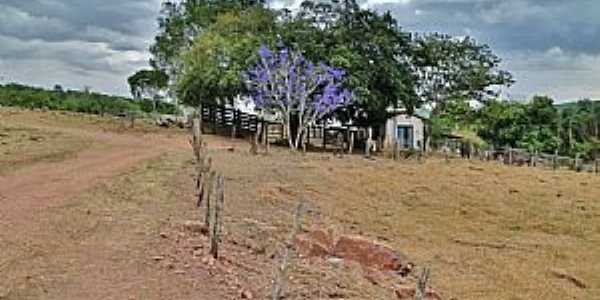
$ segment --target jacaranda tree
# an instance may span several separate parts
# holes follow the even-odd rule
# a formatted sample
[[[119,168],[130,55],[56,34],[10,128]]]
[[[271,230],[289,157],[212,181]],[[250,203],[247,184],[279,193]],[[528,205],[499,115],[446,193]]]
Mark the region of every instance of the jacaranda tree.
[[[274,51],[263,45],[259,51],[259,62],[247,72],[247,83],[256,107],[263,110],[277,115],[287,131],[288,141],[290,149],[297,150],[301,142],[305,139],[308,126],[325,117],[340,108],[349,105],[352,100],[352,93],[342,85],[346,75],[344,70],[331,67],[323,63],[316,65],[300,54],[282,46],[280,50]],[[298,129],[295,136],[292,135],[291,125],[297,125]],[[298,124],[292,124],[293,120]]]

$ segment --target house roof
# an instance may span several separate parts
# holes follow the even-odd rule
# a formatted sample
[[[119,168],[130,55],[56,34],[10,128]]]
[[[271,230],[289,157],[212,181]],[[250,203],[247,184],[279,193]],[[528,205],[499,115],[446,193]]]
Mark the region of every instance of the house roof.
[[[413,116],[424,120],[429,120],[431,117],[431,110],[426,108],[419,108],[414,111]],[[399,114],[406,114],[406,109],[404,108],[388,108],[387,111],[389,113],[398,115]]]

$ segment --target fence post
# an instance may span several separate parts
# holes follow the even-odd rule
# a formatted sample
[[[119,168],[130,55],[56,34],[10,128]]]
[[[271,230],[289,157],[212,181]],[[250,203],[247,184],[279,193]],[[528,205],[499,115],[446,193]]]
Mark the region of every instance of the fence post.
[[[558,149],[557,151],[556,149],[554,154],[552,164],[553,162],[553,170],[557,170],[558,168],[558,152],[559,154]]]
[[[327,134],[325,125],[324,123],[322,131],[323,135],[323,150],[326,150]]]
[[[200,164],[201,156],[200,158],[200,153],[202,145],[202,139],[200,125],[201,124],[199,119],[195,117],[192,121],[192,147],[194,152],[194,156],[196,160],[197,163]]]
[[[430,270],[427,268],[423,268],[423,270],[420,276],[418,277],[417,284],[415,292],[415,300],[423,300],[425,299],[427,294],[426,291],[427,287],[427,283],[429,280],[430,274]]]
[[[237,134],[237,130],[238,124],[237,122],[238,118],[238,110],[236,109],[232,109],[232,115],[233,113],[232,119],[232,123],[231,138],[236,138]]]
[[[575,157],[574,166],[575,171],[580,172],[580,161],[579,163],[580,158],[580,154],[578,152]]]
[[[509,156],[508,161],[508,163],[511,167],[513,163],[513,152],[511,147],[509,147],[508,150],[509,151],[508,156]]]
[[[206,180],[204,182],[205,188],[202,189],[206,192],[204,192],[204,196],[206,204],[205,218],[205,222],[206,228],[210,228],[211,219],[211,212],[212,206],[211,204],[213,191],[214,189],[214,182],[216,175],[215,171],[211,171],[208,176]]]
[[[350,154],[354,153],[353,152],[354,147],[355,133],[354,131],[350,131],[349,147],[348,152]]]
[[[281,263],[278,267],[273,281],[272,294],[272,300],[281,300],[284,293],[287,275],[287,271],[290,259],[291,251],[292,253],[297,234],[301,228],[301,223],[303,214],[304,206],[304,200],[302,200],[296,208],[293,217],[293,225],[292,230],[283,250],[283,253]]]
[[[224,202],[224,179],[223,175],[218,175],[215,183],[216,187],[214,202],[215,206],[212,212],[212,217],[211,226],[209,230],[210,234],[210,254],[216,259],[218,259],[218,247],[220,240],[221,227],[222,219],[222,213]]]
[[[536,167],[537,165],[537,150],[532,151],[534,152],[530,152],[530,157],[531,161],[530,163],[531,167]]]
[[[264,143],[266,147],[266,152],[267,154],[270,152],[270,148],[269,131],[270,123],[266,122],[263,121],[264,127],[263,125],[264,135]]]
[[[600,172],[600,159],[596,159],[595,162],[595,173],[597,176]]]
[[[368,158],[370,158],[371,154],[370,155],[372,140],[372,129],[370,126],[368,129],[368,134],[367,139],[365,145],[365,156]]]

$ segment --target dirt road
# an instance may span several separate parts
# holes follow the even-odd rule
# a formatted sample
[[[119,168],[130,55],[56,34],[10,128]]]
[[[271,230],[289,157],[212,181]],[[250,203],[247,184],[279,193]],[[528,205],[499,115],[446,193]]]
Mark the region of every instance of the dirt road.
[[[185,161],[187,149],[184,135],[114,133],[98,130],[52,127],[69,134],[80,135],[92,140],[91,147],[61,161],[37,163],[0,176],[0,299],[217,299],[211,293],[204,291],[194,283],[182,281],[158,269],[151,259],[162,220],[167,220],[180,206],[166,201],[168,195],[160,194],[164,189],[151,185],[161,176],[172,176],[178,165]],[[154,194],[146,201],[140,201],[136,196],[147,192]],[[154,166],[152,172],[140,172],[149,166]],[[173,164],[156,163],[165,159]],[[153,178],[138,178],[152,173]]]

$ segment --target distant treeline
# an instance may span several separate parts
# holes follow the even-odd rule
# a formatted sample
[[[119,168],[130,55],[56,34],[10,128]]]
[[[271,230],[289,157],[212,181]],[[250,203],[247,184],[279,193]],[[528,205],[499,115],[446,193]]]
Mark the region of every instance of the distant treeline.
[[[101,115],[115,115],[129,113],[150,113],[154,111],[154,102],[150,100],[134,100],[130,98],[108,95],[86,91],[63,90],[62,86],[56,85],[53,90],[50,90],[11,83],[12,84],[0,85],[0,105],[18,107],[32,109],[39,109],[60,110]],[[158,102],[156,106],[156,112],[163,114],[173,114],[177,111],[175,105],[163,102]]]
[[[565,104],[555,105],[552,98],[541,96],[537,96],[529,101],[524,102],[512,101],[488,101],[479,109],[472,109],[465,103],[459,101],[445,107],[443,111],[433,119],[434,133],[445,134],[456,131],[469,132],[482,139],[484,143],[497,149],[506,147],[521,148],[533,153],[534,151],[552,154],[557,151],[562,155],[574,157],[578,155],[584,159],[600,158],[600,101],[584,100]]]

